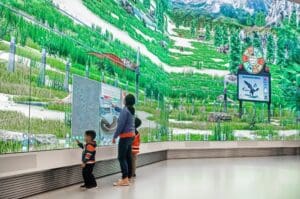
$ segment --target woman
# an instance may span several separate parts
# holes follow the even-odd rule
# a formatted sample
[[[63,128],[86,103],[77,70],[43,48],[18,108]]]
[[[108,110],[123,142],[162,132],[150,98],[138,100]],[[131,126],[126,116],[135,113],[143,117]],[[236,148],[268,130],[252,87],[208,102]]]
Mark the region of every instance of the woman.
[[[135,136],[134,119],[135,110],[134,107],[135,102],[135,98],[132,94],[128,94],[125,98],[125,106],[122,110],[119,117],[118,122],[117,130],[116,131],[113,138],[113,143],[115,143],[116,137],[120,137],[118,148],[118,161],[119,159],[122,174],[122,178],[117,182],[113,184],[116,186],[129,186],[129,180],[132,176],[132,156],[131,154],[132,150],[131,146]]]

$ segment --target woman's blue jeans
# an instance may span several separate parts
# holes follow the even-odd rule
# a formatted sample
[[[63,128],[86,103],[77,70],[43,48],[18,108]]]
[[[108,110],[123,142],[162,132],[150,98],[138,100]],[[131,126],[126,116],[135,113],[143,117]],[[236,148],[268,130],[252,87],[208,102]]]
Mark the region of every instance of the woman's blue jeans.
[[[132,145],[134,138],[120,138],[118,148],[118,159],[120,164],[122,175],[122,179],[127,178],[127,177],[130,178],[132,177]]]

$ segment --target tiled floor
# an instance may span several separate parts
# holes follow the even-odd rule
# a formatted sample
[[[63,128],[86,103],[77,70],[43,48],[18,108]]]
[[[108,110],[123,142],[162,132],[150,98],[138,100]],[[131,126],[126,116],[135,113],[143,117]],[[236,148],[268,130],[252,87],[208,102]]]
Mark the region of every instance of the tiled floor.
[[[213,159],[177,160],[171,160],[144,167],[138,170],[138,176],[134,183],[129,187],[113,187],[112,184],[119,176],[114,176],[98,180],[100,187],[96,189],[85,191],[79,190],[78,185],[32,197],[32,199],[117,199],[300,199],[300,156],[286,156],[284,157],[241,158]]]

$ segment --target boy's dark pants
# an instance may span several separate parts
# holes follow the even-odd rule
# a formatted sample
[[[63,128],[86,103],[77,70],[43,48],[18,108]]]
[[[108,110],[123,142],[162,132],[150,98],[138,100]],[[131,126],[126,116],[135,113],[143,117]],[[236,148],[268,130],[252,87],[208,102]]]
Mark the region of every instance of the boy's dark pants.
[[[118,149],[118,159],[120,164],[122,175],[122,179],[127,178],[127,177],[130,178],[132,177],[132,143],[134,139],[135,138],[121,138],[119,142]]]
[[[136,168],[137,154],[132,153],[132,176],[135,177],[136,175]]]
[[[82,173],[84,181],[84,183],[86,187],[90,187],[97,186],[97,184],[95,178],[93,174],[93,169],[95,164],[86,164],[86,166],[82,169]]]

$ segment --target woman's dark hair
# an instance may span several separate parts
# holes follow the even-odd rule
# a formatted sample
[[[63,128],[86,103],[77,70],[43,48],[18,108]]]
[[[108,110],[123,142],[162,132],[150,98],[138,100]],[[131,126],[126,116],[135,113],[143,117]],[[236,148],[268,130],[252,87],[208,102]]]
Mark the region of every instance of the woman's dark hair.
[[[135,120],[135,128],[139,128],[141,126],[142,122],[139,118],[136,117]]]
[[[134,106],[135,102],[135,98],[134,95],[130,94],[128,94],[125,98],[125,105],[131,113],[133,115],[135,114],[135,110]]]

